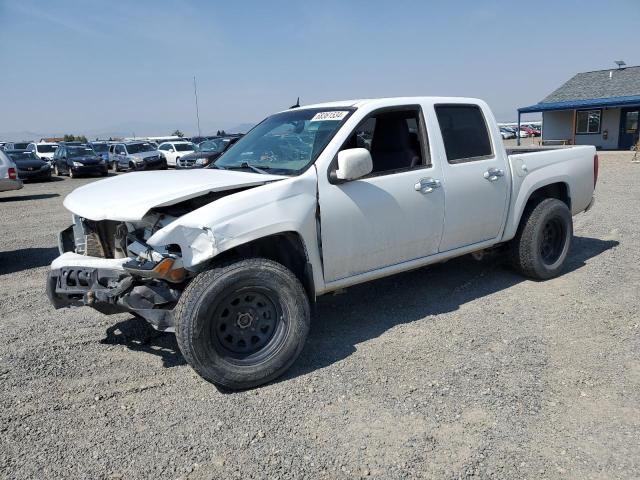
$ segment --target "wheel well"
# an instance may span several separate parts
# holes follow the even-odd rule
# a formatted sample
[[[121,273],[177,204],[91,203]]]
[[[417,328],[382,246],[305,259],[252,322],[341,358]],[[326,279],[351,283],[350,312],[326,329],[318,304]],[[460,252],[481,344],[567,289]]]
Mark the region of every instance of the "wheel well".
[[[562,182],[558,182],[541,187],[534,191],[529,198],[525,207],[525,210],[533,207],[546,198],[555,198],[564,202],[571,211],[571,201],[567,184]]]
[[[293,272],[296,277],[300,280],[311,300],[315,300],[315,289],[313,278],[312,266],[309,262],[304,242],[299,234],[295,232],[283,232],[254,240],[226,251],[215,257],[214,262],[238,260],[237,259],[258,257],[265,258],[278,262]]]

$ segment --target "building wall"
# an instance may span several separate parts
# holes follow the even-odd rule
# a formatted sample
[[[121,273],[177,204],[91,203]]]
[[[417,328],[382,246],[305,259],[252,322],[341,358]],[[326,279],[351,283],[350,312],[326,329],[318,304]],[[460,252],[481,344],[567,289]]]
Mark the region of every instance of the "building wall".
[[[603,109],[601,119],[601,132],[597,134],[580,134],[575,136],[577,145],[594,145],[597,147],[607,149],[618,149],[618,144],[620,121],[620,109]],[[573,110],[568,110],[564,111],[557,111],[543,112],[543,140],[561,140],[573,138]],[[607,129],[609,137],[605,140],[602,133]]]

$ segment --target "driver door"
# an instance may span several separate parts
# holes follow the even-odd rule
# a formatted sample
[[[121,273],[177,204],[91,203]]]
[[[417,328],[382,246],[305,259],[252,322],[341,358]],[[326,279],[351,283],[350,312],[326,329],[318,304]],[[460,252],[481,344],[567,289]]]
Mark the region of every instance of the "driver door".
[[[431,163],[426,133],[420,107],[412,106],[372,114],[358,126],[342,148],[366,148],[371,151],[374,172],[360,179],[343,183],[319,182],[319,196],[322,246],[325,281],[328,283],[437,253],[443,230],[444,206],[444,192],[440,167]]]

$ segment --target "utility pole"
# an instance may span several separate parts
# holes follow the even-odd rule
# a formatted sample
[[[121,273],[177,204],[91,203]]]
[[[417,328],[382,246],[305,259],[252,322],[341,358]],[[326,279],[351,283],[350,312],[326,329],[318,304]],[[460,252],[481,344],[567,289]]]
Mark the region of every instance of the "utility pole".
[[[197,122],[198,136],[201,136],[200,123],[199,115],[198,100],[197,92],[196,79],[195,74],[193,78],[194,88],[194,94],[195,100],[196,112]]]

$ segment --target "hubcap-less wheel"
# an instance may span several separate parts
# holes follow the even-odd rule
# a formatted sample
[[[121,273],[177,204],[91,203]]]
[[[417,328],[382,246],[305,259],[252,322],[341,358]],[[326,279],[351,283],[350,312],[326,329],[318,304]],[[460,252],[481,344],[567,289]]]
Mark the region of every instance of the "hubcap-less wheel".
[[[543,262],[548,265],[554,264],[559,258],[563,251],[566,235],[564,224],[560,219],[556,217],[548,220],[543,229],[542,233],[542,237],[540,245],[540,252]]]
[[[56,165],[54,165],[54,173],[56,176],[60,176],[60,171],[59,173],[58,166]]]
[[[224,298],[214,312],[212,319],[212,337],[214,348],[222,355],[234,363],[255,362],[268,356],[279,347],[286,334],[287,325],[284,323],[275,292],[263,287],[246,287],[238,290]]]

